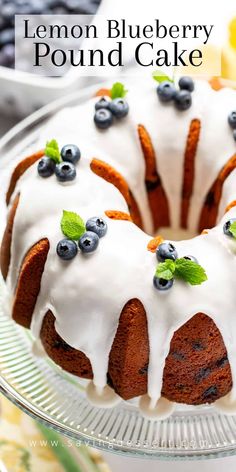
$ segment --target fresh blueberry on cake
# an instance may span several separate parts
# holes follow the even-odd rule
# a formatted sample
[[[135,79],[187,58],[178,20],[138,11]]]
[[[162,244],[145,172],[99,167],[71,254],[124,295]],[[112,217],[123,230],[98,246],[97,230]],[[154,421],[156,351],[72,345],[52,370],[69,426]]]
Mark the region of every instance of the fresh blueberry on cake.
[[[61,150],[61,159],[66,162],[70,162],[75,165],[79,162],[81,155],[80,149],[76,145],[72,144],[66,144],[68,145],[64,145]]]
[[[107,108],[98,108],[100,109],[96,110],[94,117],[94,121],[97,127],[101,129],[106,129],[110,127],[113,121],[113,116],[111,111]]]
[[[97,249],[99,242],[99,236],[95,233],[92,231],[86,231],[81,237],[79,241],[79,247],[83,253],[89,253],[93,252]]]
[[[159,261],[164,261],[167,259],[169,259],[176,260],[178,256],[177,253],[175,246],[171,243],[170,242],[166,242],[159,245],[156,252],[156,256]]]
[[[181,89],[181,90],[177,92],[174,98],[174,103],[176,108],[181,111],[184,111],[190,108],[192,103],[192,99],[191,94],[188,90]]]
[[[54,174],[55,170],[56,164],[53,160],[48,157],[45,156],[39,161],[38,166],[38,174],[42,177],[44,178],[49,177]]]
[[[76,170],[74,164],[73,164],[70,162],[62,162],[58,164],[57,164],[55,169],[55,173],[58,180],[58,181],[62,182],[66,182],[74,180],[76,176]]]
[[[168,102],[174,99],[174,98],[176,94],[176,89],[173,83],[169,81],[165,81],[161,83],[160,84],[157,88],[157,93],[159,98],[161,102]]]
[[[100,237],[98,238],[104,237],[107,231],[107,224],[104,219],[103,219],[99,217],[91,217],[86,223],[86,227],[87,231],[91,231],[97,234]]]
[[[167,280],[154,276],[153,280],[154,286],[157,289],[162,291],[169,290],[173,285],[173,279]]]
[[[187,76],[184,76],[179,79],[179,88],[184,90],[188,90],[189,92],[193,92],[194,90],[194,82],[192,78]]]
[[[117,98],[113,100],[112,100],[109,105],[109,108],[114,116],[119,119],[126,117],[129,111],[129,107],[128,104],[125,99],[121,98]]]
[[[59,257],[65,260],[69,260],[73,259],[76,255],[78,251],[78,248],[75,242],[71,240],[67,239],[60,240],[57,246],[57,253]]]
[[[110,103],[105,97],[101,97],[99,101],[95,103],[95,109],[96,111],[102,109],[109,109],[110,105]]]

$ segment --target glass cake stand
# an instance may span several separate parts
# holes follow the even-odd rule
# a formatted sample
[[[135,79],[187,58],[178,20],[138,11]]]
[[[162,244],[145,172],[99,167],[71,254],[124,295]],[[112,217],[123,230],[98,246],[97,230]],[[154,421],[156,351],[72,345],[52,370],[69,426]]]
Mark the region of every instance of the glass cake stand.
[[[188,407],[180,404],[174,414],[164,421],[150,421],[140,415],[135,401],[123,402],[113,409],[101,409],[91,406],[85,398],[85,381],[65,373],[49,359],[32,354],[33,341],[28,331],[17,325],[4,314],[2,307],[4,284],[0,279],[0,391],[19,407],[37,420],[65,435],[94,447],[133,456],[169,459],[202,459],[236,454],[236,417],[219,414],[213,407]],[[15,160],[20,154],[27,155],[28,150],[40,133],[40,129],[53,114],[65,105],[72,106],[82,102],[92,95],[98,87],[92,87],[60,100],[41,109],[16,126],[0,140],[0,177],[1,195],[6,187],[4,176],[6,168],[13,165]],[[0,202],[0,234],[3,230],[5,207],[2,196]]]

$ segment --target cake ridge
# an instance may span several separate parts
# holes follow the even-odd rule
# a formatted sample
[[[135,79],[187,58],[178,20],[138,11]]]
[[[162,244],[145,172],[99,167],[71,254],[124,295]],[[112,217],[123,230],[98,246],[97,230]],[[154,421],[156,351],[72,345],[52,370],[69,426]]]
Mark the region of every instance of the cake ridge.
[[[205,198],[204,204],[200,215],[198,231],[201,232],[204,227],[209,227],[209,228],[213,227],[216,222],[218,211],[223,189],[223,186],[229,175],[235,170],[236,166],[236,154],[234,154],[227,162],[223,167],[219,173],[210,189],[207,194]]]
[[[152,143],[152,141],[148,132],[144,125],[140,124],[138,126],[138,133],[141,146],[145,162],[145,184],[148,196],[149,203],[152,215],[153,221],[153,226],[155,231],[161,226],[167,227],[170,225],[168,200],[163,185],[161,178],[157,170],[157,161]],[[159,207],[157,210],[157,200],[159,203]]]
[[[181,222],[180,224],[182,228],[187,229],[188,214],[189,210],[190,201],[192,194],[193,190],[195,167],[195,161],[197,150],[198,143],[200,135],[201,123],[199,119],[192,119],[189,129],[184,157],[183,181],[182,186],[182,192],[181,215]]]

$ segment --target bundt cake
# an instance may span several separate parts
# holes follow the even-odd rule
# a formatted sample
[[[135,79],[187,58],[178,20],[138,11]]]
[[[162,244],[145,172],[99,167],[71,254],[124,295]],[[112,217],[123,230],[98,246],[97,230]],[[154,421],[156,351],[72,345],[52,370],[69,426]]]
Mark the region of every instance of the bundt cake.
[[[139,406],[144,415],[155,418],[164,418],[172,412],[175,403],[195,405],[214,402],[217,407],[232,413],[236,412],[236,293],[233,274],[236,270],[236,92],[225,87],[215,92],[207,81],[185,79],[175,85],[170,81],[161,82],[156,89],[155,82],[150,78],[133,81],[125,98],[125,88],[118,84],[81,104],[58,112],[44,127],[33,149],[43,149],[19,162],[10,178],[6,199],[8,216],[1,246],[1,270],[7,286],[6,305],[11,307],[11,316],[18,324],[31,329],[36,339],[40,339],[45,352],[57,364],[70,373],[88,380],[87,397],[98,406],[113,406],[121,399],[128,400],[139,396]],[[180,230],[191,235],[190,239],[172,241],[165,239],[165,228],[171,228],[173,235]]]

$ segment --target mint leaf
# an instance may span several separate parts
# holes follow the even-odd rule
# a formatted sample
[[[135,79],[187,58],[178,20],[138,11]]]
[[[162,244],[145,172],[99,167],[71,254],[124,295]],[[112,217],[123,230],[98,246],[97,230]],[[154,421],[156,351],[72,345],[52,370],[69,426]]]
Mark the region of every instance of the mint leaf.
[[[111,89],[111,96],[112,100],[116,98],[121,98],[125,97],[128,91],[126,90],[124,85],[122,83],[118,82],[117,82],[115,83],[114,83]]]
[[[172,79],[160,70],[157,70],[152,73],[152,75],[153,79],[159,83],[166,81],[172,82],[173,84],[174,80]]]
[[[229,230],[233,237],[236,238],[236,221],[235,221],[230,225]]]
[[[165,262],[162,262],[158,264],[155,275],[157,276],[155,277],[161,278],[165,280],[170,280],[173,278],[175,271],[176,262],[169,259],[166,259]]]
[[[63,215],[61,221],[61,229],[64,235],[70,239],[75,240],[79,240],[79,239],[84,233],[86,229],[85,224],[82,218],[77,214],[73,212],[63,210]]]
[[[46,145],[45,151],[45,155],[57,163],[59,163],[61,160],[60,152],[58,144],[56,140],[55,139],[51,139],[53,140],[47,142]]]
[[[188,260],[184,258],[180,258],[175,261],[175,277],[183,280],[191,284],[192,285],[199,285],[208,279],[205,271],[203,267],[196,263],[196,262]]]

